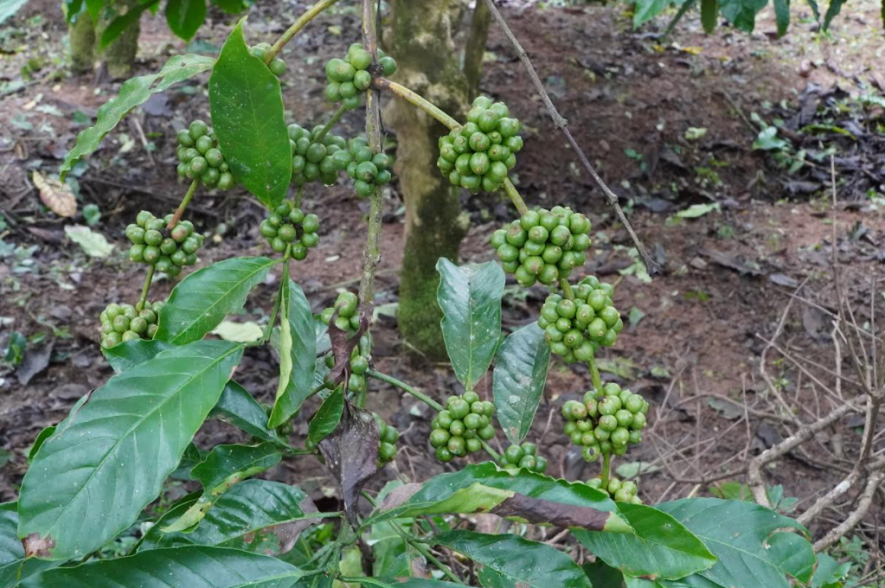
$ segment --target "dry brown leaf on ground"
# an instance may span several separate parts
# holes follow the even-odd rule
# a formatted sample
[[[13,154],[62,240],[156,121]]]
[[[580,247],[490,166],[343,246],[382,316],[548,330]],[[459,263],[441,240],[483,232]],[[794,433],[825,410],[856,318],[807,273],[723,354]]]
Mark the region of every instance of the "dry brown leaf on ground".
[[[44,178],[39,172],[35,170],[32,175],[32,180],[37,188],[39,193],[40,200],[53,212],[59,216],[71,218],[75,216],[77,211],[77,204],[76,199],[70,187],[56,179],[50,177]]]

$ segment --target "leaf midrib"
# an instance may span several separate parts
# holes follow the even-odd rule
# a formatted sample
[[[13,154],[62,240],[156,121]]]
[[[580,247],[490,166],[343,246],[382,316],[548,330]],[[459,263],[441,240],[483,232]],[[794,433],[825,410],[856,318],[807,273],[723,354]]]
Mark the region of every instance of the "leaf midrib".
[[[98,464],[94,467],[92,472],[77,491],[72,498],[58,508],[66,509],[71,504],[78,499],[97,473],[104,465],[109,458],[120,446],[122,439],[127,438],[133,431],[150,418],[168,403],[172,398],[177,396],[185,386],[189,384],[222,361],[235,352],[240,350],[242,346],[238,345],[233,347],[227,352],[220,356],[210,363],[202,370],[196,373],[171,393],[153,409],[131,427],[122,435],[120,435],[117,442],[105,455]],[[60,515],[54,524],[47,529],[44,536],[49,536],[57,528],[62,518]]]
[[[204,316],[212,311],[220,304],[222,300],[226,300],[232,291],[240,286],[262,270],[271,267],[279,261],[268,258],[264,258],[268,260],[242,279],[236,282],[236,286],[229,289],[211,305],[204,310],[200,317],[188,323],[186,327],[180,330],[176,336],[168,342],[178,344],[179,340],[190,332],[190,331],[199,321]],[[214,266],[208,266],[203,269],[208,269]]]

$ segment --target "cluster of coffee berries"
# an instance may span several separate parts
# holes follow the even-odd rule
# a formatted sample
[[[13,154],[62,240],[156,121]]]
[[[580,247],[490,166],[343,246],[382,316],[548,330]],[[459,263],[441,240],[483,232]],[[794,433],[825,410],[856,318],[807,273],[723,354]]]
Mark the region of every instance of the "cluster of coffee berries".
[[[367,378],[366,373],[369,367],[369,339],[367,335],[363,335],[358,345],[353,348],[349,362],[349,376],[347,384],[347,391],[354,393],[361,393],[367,391]],[[331,370],[335,365],[334,354],[330,353],[325,356],[325,364]],[[327,380],[325,383],[326,388],[331,389],[335,389],[335,384]]]
[[[501,187],[509,172],[516,164],[516,153],[522,149],[524,140],[518,135],[521,126],[518,120],[509,116],[509,109],[501,102],[493,103],[489,97],[481,96],[475,99],[467,117],[468,123],[439,139],[440,156],[437,162],[438,167],[453,185],[462,187],[475,194],[481,190],[491,192]]]
[[[357,295],[349,291],[342,291],[337,297],[333,307],[325,308],[320,316],[321,320],[324,324],[330,325],[334,316],[334,324],[339,330],[351,332],[357,332],[360,326],[360,318],[358,310],[358,299]],[[337,309],[337,316],[335,313]]]
[[[574,301],[556,294],[549,295],[542,307],[538,322],[539,326],[545,330],[545,337],[552,351],[569,363],[577,361],[583,362],[591,360],[599,346],[613,347],[624,325],[619,313],[612,302],[613,285],[599,282],[593,275],[581,281],[577,287],[573,289]]]
[[[101,329],[101,344],[102,348],[108,349],[122,342],[139,339],[152,339],[157,331],[159,313],[163,305],[162,300],[153,303],[147,302],[140,312],[132,305],[111,303],[100,313]]]
[[[481,441],[488,441],[496,435],[491,419],[495,411],[495,405],[489,401],[481,401],[478,394],[468,390],[461,396],[455,395],[448,398],[446,402],[446,409],[442,410],[432,422],[432,429],[429,439],[431,446],[435,448],[437,458],[444,462],[448,462],[455,458],[479,451],[482,447]]]
[[[384,153],[373,153],[365,139],[361,137],[349,140],[347,151],[341,150],[340,155],[336,155],[336,160],[343,162],[348,160],[344,167],[349,177],[354,180],[354,188],[358,197],[366,198],[373,194],[377,186],[388,184],[391,180],[392,158]]]
[[[291,256],[298,261],[306,258],[310,248],[317,246],[319,239],[319,218],[314,214],[306,214],[299,208],[295,208],[289,201],[285,200],[277,206],[259,226],[259,232],[268,242],[273,250],[279,253],[285,252],[287,247],[291,245]]]
[[[372,54],[359,43],[355,43],[350,46],[345,59],[333,58],[326,63],[325,70],[328,83],[325,90],[326,100],[332,103],[342,102],[346,109],[352,110],[360,106],[360,94],[370,88],[372,81],[372,73],[368,70],[372,64]],[[397,67],[395,60],[378,49],[380,71],[386,76],[392,75],[396,71]]]
[[[570,400],[563,405],[562,414],[566,421],[564,430],[574,444],[582,447],[582,456],[587,461],[594,461],[602,454],[622,455],[626,453],[628,446],[640,443],[642,439],[642,431],[646,425],[646,416],[649,405],[641,396],[621,387],[613,382],[604,385],[601,393],[591,390],[585,393],[582,401]]]
[[[287,67],[285,61],[278,57],[274,57],[267,66],[273,74],[279,78],[285,73]],[[271,45],[268,43],[260,43],[251,47],[249,51],[254,56],[264,61],[268,53],[271,49]]]
[[[503,455],[504,464],[502,468],[515,475],[520,469],[524,469],[541,474],[545,473],[547,466],[547,461],[544,457],[537,455],[537,446],[533,443],[525,442],[521,445],[510,445]]]
[[[293,154],[293,172],[292,183],[301,186],[311,181],[320,180],[326,185],[332,185],[336,183],[340,171],[344,170],[350,159],[345,156],[344,160],[334,157],[335,153],[341,151],[346,152],[346,142],[342,137],[328,133],[320,137],[323,128],[320,124],[309,131],[296,124],[290,124],[287,129]]]
[[[379,429],[379,438],[380,442],[379,449],[379,465],[382,466],[394,460],[396,457],[398,449],[396,445],[399,439],[399,433],[397,429],[392,426],[387,424],[377,413],[373,414]]]
[[[178,142],[177,155],[179,162],[177,169],[179,177],[185,177],[189,179],[200,179],[203,185],[227,190],[234,185],[234,179],[231,173],[222,153],[218,148],[217,139],[211,128],[201,120],[194,120],[187,129],[178,130],[177,137]]]
[[[154,266],[156,270],[174,277],[180,274],[182,267],[196,264],[196,252],[203,244],[203,236],[195,232],[193,224],[189,221],[181,221],[170,231],[165,228],[172,219],[171,214],[160,220],[147,211],[142,211],[137,214],[136,223],[127,226],[125,233],[132,244],[129,253],[130,260]]]
[[[584,251],[591,246],[590,235],[591,224],[587,216],[558,206],[550,210],[529,211],[506,227],[495,231],[491,238],[491,244],[495,249],[505,271],[514,274],[520,286],[529,287],[537,281],[549,286],[569,277],[573,268],[583,266],[586,260]]]
[[[613,477],[609,478],[608,484],[604,487],[601,479],[597,477],[587,481],[586,484],[591,487],[601,491],[613,498],[616,502],[629,503],[641,505],[643,502],[637,495],[638,489],[637,485],[631,481],[623,481]]]

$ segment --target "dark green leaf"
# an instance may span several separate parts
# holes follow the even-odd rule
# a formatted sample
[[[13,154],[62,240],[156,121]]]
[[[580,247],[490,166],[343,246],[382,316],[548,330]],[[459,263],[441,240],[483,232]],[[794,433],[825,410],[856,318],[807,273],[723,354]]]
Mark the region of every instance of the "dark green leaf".
[[[121,373],[154,357],[159,353],[173,347],[173,345],[164,341],[156,340],[152,340],[137,339],[118,344],[109,349],[102,349],[102,352],[113,369],[117,373]]]
[[[308,439],[313,445],[317,445],[321,441],[334,432],[340,424],[343,413],[344,405],[344,400],[343,387],[339,386],[328,396],[310,422],[308,432]]]
[[[746,32],[753,32],[757,13],[767,6],[769,0],[720,0],[720,9],[723,16],[737,28]]]
[[[602,493],[582,483],[572,483],[522,470],[514,475],[499,469],[494,463],[465,466],[461,471],[436,476],[422,484],[408,484],[394,490],[369,519],[371,523],[394,518],[432,514],[490,512],[504,516],[520,517],[534,523],[547,522],[563,526],[630,531],[629,526],[611,512],[615,510],[615,503]]]
[[[335,516],[335,513],[319,513],[311,500],[299,488],[280,483],[261,480],[247,480],[233,487],[218,500],[191,532],[162,533],[159,522],[149,531],[140,549],[145,550],[184,545],[200,545],[228,547],[269,555],[280,555],[290,550],[303,530],[323,517]]]
[[[497,355],[493,383],[493,393],[497,417],[509,441],[514,444],[521,443],[529,432],[543,394],[548,372],[550,349],[545,339],[544,332],[536,323],[532,323],[512,333],[506,338]]]
[[[505,282],[504,273],[498,263],[470,264],[459,267],[444,258],[439,258],[436,268],[440,275],[440,283],[436,298],[444,314],[441,326],[447,352],[456,376],[467,390],[472,390],[487,371],[495,354],[501,330],[501,303]]]
[[[719,5],[718,0],[701,0],[701,19],[704,30],[709,34],[715,30],[719,14]],[[775,0],[775,6],[777,7],[778,2],[784,3],[788,0]]]
[[[790,0],[773,0],[773,3],[776,17],[778,36],[783,36],[787,32],[790,22]]]
[[[168,60],[160,72],[130,79],[121,86],[118,96],[114,97],[99,108],[95,125],[83,131],[78,135],[76,145],[66,156],[60,168],[60,176],[63,181],[65,176],[82,157],[95,151],[104,137],[113,129],[128,112],[147,101],[153,93],[163,92],[174,84],[190,78],[211,68],[215,62],[213,58],[190,54],[174,56]]]
[[[211,3],[228,13],[233,14],[239,13],[253,5],[252,0],[211,0]]]
[[[179,37],[187,41],[191,39],[199,28],[204,22],[206,14],[206,0],[168,0],[166,6],[165,11],[166,19],[170,29],[174,33]]]
[[[413,578],[396,584],[395,586],[406,588],[458,588],[464,585],[441,581],[418,578]]]
[[[222,151],[233,175],[243,186],[269,208],[278,205],[287,194],[292,175],[292,153],[283,114],[283,105],[279,80],[267,67],[262,60],[252,55],[244,40],[241,21],[231,33],[224,45],[209,81],[209,93],[212,122]]]
[[[634,28],[638,28],[664,11],[672,4],[672,0],[639,0],[634,5],[634,9],[633,24]]]
[[[697,0],[684,0],[682,4],[674,17],[673,17],[665,31],[664,36],[669,36],[687,12],[697,4]],[[633,325],[632,320],[630,325]]]
[[[708,570],[701,572],[702,576],[718,584],[735,588],[787,588],[791,585],[784,576],[790,576],[805,584],[811,579],[815,559],[811,544],[806,540],[807,530],[797,522],[753,503],[741,501],[725,501],[713,498],[698,498],[665,503],[658,506],[660,510],[670,514],[702,540],[719,560],[717,564]],[[785,529],[796,529],[799,533],[781,532]]]
[[[817,565],[810,586],[813,588],[841,588],[846,580],[851,567],[851,561],[847,561],[841,564],[832,557],[823,551],[822,553],[817,554]]]
[[[516,586],[523,588],[592,588],[588,579],[581,568],[565,554],[548,545],[531,541],[509,534],[489,535],[468,531],[452,531],[436,537],[437,543],[458,552],[512,580]]]
[[[221,547],[184,546],[176,548],[145,551],[126,558],[100,561],[69,568],[59,568],[47,571],[22,583],[21,588],[166,588],[182,586],[189,588],[294,588],[299,585],[298,579],[304,575],[298,568],[271,557]]]
[[[264,409],[245,388],[233,381],[229,381],[216,406],[210,414],[210,416],[231,424],[255,437],[281,446],[287,444],[276,431],[267,427],[267,415]]]
[[[127,12],[113,19],[110,23],[104,30],[101,37],[99,48],[104,49],[123,34],[126,29],[136,24],[140,19],[143,12],[159,5],[159,0],[152,0],[149,2],[128,7]]]
[[[816,0],[806,0],[812,10],[812,12],[817,22],[820,22],[820,13],[819,6]]]
[[[610,566],[614,567],[631,576],[649,576],[661,579],[677,579],[709,568],[716,563],[716,558],[702,542],[670,515],[647,506],[618,503],[618,511],[634,529],[633,533],[617,533],[574,530],[573,534],[585,547]]]
[[[825,32],[829,27],[834,18],[841,12],[841,9],[846,0],[831,0],[824,18],[823,25],[822,27]]]
[[[198,480],[202,485],[205,491],[212,492],[220,485],[234,483],[262,472],[274,466],[280,462],[282,455],[272,443],[263,443],[255,446],[239,445],[218,445],[214,447],[204,461],[194,467],[191,473],[193,479]]]
[[[86,11],[92,19],[93,21],[97,21],[101,13],[102,8],[103,9],[105,0],[85,0]]]
[[[177,467],[170,477],[177,480],[190,481],[194,479],[191,475],[191,470],[205,459],[205,454],[192,442],[187,446]]]
[[[0,507],[0,588],[9,588],[16,585],[18,581],[58,564],[51,562],[33,559],[26,560],[23,546],[17,535],[17,529],[19,520],[16,503],[2,503]]]
[[[88,402],[77,408],[59,425],[55,434],[44,442],[24,478],[19,503],[19,536],[25,537],[28,551],[50,559],[67,559],[83,556],[99,548],[133,523],[143,508],[157,497],[167,476],[175,470],[184,451],[214,405],[242,354],[242,346],[220,341],[204,341],[166,351],[124,373],[115,376],[94,392]]]
[[[611,567],[601,560],[597,558],[595,562],[590,562],[583,564],[582,568],[590,580],[594,588],[623,588],[624,584],[624,577],[620,570]]]
[[[314,378],[317,360],[317,342],[316,321],[311,312],[310,304],[301,288],[294,281],[289,280],[287,286],[281,289],[280,364],[280,378],[274,406],[267,425],[272,428],[278,427],[294,415],[309,396],[315,385]]]
[[[496,571],[490,567],[481,567],[477,573],[477,577],[480,582],[480,585],[484,588],[519,588],[516,582],[512,579]]]
[[[30,464],[39,449],[46,440],[53,435],[57,427],[54,424],[41,430],[34,442],[29,452],[28,459],[28,463]]]
[[[263,282],[269,271],[278,261],[263,257],[249,258],[232,258],[221,261],[190,274],[173,289],[168,301],[160,312],[159,327],[154,339],[180,345],[199,340],[218,326],[227,314],[240,310],[245,303],[247,295],[254,286]]]

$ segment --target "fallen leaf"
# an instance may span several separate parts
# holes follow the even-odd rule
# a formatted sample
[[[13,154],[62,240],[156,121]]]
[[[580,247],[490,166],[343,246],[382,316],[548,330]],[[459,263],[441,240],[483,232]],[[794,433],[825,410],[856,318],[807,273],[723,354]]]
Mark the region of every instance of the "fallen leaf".
[[[262,328],[256,323],[252,321],[242,323],[224,320],[211,333],[217,335],[222,339],[228,341],[242,343],[246,343],[255,341],[261,338],[263,334]]]
[[[647,462],[639,461],[635,461],[622,464],[617,467],[615,471],[620,478],[625,479],[635,478],[641,475],[654,473],[661,470],[661,467]]]
[[[70,187],[56,179],[51,177],[44,178],[38,171],[34,170],[32,174],[32,179],[38,190],[39,196],[44,205],[56,214],[62,217],[72,218],[76,215],[77,209],[77,204],[76,199]]]
[[[25,354],[22,362],[17,369],[15,373],[20,385],[24,386],[28,384],[32,378],[47,368],[49,364],[54,344],[51,342],[38,349],[29,349]]]
[[[83,225],[65,226],[65,232],[69,238],[80,246],[86,255],[93,257],[104,258],[108,257],[113,250],[113,246],[107,240],[103,235]]]
[[[686,219],[692,219],[701,217],[711,212],[720,210],[720,206],[719,203],[712,203],[710,204],[696,204],[676,213],[675,217]]]
[[[685,132],[684,136],[686,140],[698,140],[706,136],[708,129],[703,127],[689,127]]]

